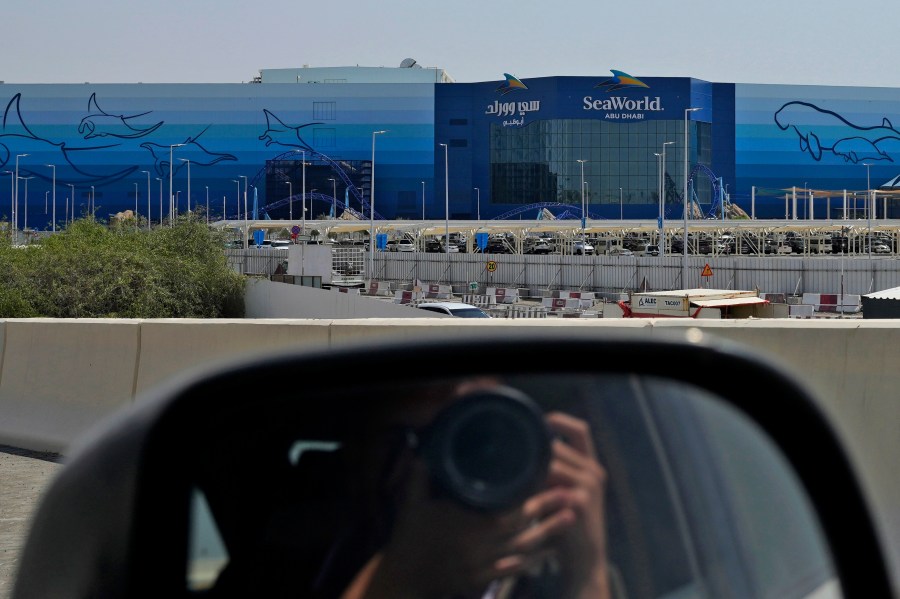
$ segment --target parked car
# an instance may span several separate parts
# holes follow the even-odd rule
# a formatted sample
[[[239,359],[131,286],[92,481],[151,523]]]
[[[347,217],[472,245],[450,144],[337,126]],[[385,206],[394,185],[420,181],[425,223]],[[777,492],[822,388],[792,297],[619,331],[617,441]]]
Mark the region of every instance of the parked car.
[[[881,525],[872,513],[857,463],[809,390],[773,362],[740,345],[715,342],[691,329],[668,335],[511,335],[504,327],[477,334],[456,334],[424,341],[379,339],[315,351],[307,349],[246,357],[193,370],[147,393],[82,439],[46,490],[32,519],[11,597],[334,597],[376,594],[386,586],[385,596],[480,596],[490,581],[491,591],[526,587],[544,597],[583,596],[611,597],[894,598]],[[311,373],[293,393],[283,393],[286,373]],[[534,360],[534,348],[563,359]]]
[[[613,248],[608,251],[606,255],[613,256],[634,256],[634,251],[624,248]]]
[[[458,302],[427,302],[416,305],[417,309],[463,318],[490,318],[490,315],[480,308],[470,304]]]
[[[573,253],[577,255],[592,255],[594,252],[594,246],[589,243],[588,241],[577,240],[573,242]]]
[[[402,252],[415,252],[416,250],[415,244],[409,239],[405,238],[396,240],[395,251]]]
[[[544,239],[539,238],[532,241],[527,241],[524,246],[524,253],[531,254],[548,254],[552,252],[552,248],[549,242]]]

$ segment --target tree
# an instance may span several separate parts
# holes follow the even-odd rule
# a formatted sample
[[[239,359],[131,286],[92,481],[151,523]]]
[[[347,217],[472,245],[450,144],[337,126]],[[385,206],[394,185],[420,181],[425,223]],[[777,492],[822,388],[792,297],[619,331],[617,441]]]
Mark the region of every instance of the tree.
[[[107,226],[90,218],[75,221],[65,230],[26,247],[0,246],[0,317],[43,317],[66,318],[104,317],[139,318],[215,318],[243,316],[244,277],[229,268],[223,251],[224,237],[194,217],[179,219],[172,227],[159,227],[149,232],[124,221]]]

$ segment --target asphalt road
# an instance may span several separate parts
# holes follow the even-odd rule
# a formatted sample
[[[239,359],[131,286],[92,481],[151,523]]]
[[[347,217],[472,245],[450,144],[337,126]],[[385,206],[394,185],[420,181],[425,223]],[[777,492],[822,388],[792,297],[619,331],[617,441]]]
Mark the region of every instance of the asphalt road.
[[[25,540],[31,516],[38,503],[41,493],[60,468],[62,458],[57,454],[31,452],[0,445],[0,599],[7,599],[11,597],[14,578],[17,568],[19,555]]]

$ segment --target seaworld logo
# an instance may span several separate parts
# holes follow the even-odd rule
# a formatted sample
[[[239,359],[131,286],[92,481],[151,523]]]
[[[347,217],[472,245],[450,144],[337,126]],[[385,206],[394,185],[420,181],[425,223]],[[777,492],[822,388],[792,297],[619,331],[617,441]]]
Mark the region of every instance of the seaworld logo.
[[[624,72],[615,70],[611,70],[613,77],[597,84],[594,88],[601,88],[608,92],[616,91],[620,89],[636,87],[649,88],[649,86],[640,80]]]
[[[515,90],[528,90],[527,86],[517,78],[510,74],[504,72],[505,81],[494,90],[502,95],[505,95]]]
[[[623,111],[605,118],[627,118],[641,120],[644,114],[633,114],[639,111],[644,112],[655,112],[662,111],[660,96],[651,99],[648,95],[641,99],[635,100],[620,96],[611,96],[605,99],[595,99],[591,96],[585,96],[583,100],[584,110],[600,110],[610,112]],[[626,88],[650,88],[644,82],[621,71],[611,70],[614,76],[593,86],[608,92]]]

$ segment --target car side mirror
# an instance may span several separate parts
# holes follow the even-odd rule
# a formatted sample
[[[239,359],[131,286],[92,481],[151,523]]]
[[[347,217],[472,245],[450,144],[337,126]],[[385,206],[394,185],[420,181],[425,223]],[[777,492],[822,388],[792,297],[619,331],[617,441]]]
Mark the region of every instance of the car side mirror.
[[[254,357],[183,375],[154,390],[79,444],[40,502],[24,549],[12,597],[301,596],[361,597],[383,590],[392,595],[430,590],[476,592],[502,586],[552,596],[596,590],[595,583],[619,597],[724,596],[891,596],[888,572],[864,495],[840,441],[806,389],[777,366],[744,347],[706,338],[696,329],[652,339],[617,336],[599,338],[555,331],[537,336],[511,335],[499,329],[428,342],[374,342],[333,349]],[[535,346],[557,359],[534,359]]]

